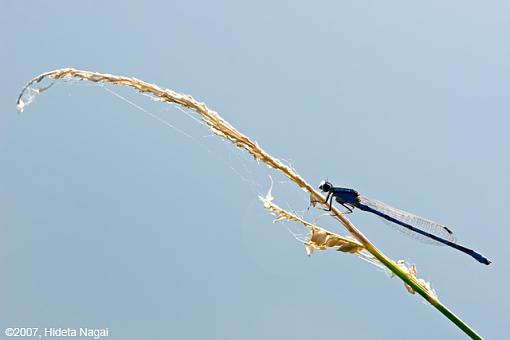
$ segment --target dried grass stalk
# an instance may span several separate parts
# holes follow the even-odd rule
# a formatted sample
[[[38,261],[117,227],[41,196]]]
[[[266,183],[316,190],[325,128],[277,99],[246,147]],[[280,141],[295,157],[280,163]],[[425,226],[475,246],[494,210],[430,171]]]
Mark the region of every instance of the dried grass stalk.
[[[161,102],[175,103],[192,110],[199,114],[203,122],[217,135],[230,141],[238,147],[246,150],[256,159],[281,172],[293,182],[310,195],[312,201],[318,202],[326,207],[323,203],[325,199],[321,193],[316,190],[291,168],[265,151],[255,142],[237,130],[214,111],[210,109],[203,103],[196,100],[191,95],[186,95],[167,89],[163,89],[153,84],[134,78],[68,68],[64,68],[44,73],[29,81],[20,94],[17,101],[17,107],[20,112],[33,100],[34,96],[47,88],[37,89],[36,84],[47,78],[55,79],[71,78],[99,83],[107,83],[132,87],[142,93],[148,93]],[[436,296],[412,275],[408,270],[404,270],[399,264],[391,260],[372,244],[339,210],[333,207],[331,213],[363,247],[368,252],[389,270],[405,282],[409,289],[419,294],[472,338],[481,339],[481,337],[458,317],[440,303]],[[325,235],[318,234],[314,240],[318,240]]]

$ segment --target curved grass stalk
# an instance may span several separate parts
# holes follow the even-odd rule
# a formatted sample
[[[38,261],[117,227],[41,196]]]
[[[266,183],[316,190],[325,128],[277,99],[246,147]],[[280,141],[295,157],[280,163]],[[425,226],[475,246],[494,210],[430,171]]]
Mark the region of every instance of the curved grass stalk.
[[[19,95],[17,102],[17,107],[20,112],[33,100],[35,96],[48,88],[37,88],[36,84],[47,78],[56,80],[61,78],[84,80],[99,83],[107,83],[132,87],[141,93],[150,94],[155,100],[177,104],[196,112],[204,123],[217,135],[228,140],[240,148],[244,149],[256,159],[281,172],[304,191],[309,194],[313,202],[318,202],[328,209],[324,202],[326,198],[290,167],[268,153],[255,142],[237,130],[225,120],[216,112],[208,108],[205,103],[195,100],[192,96],[183,94],[167,89],[163,89],[153,84],[134,78],[68,68],[64,68],[44,73],[30,80]],[[456,315],[440,302],[437,297],[414,276],[412,271],[407,270],[397,263],[391,260],[378,249],[337,209],[333,205],[331,213],[362,246],[368,252],[396,276],[402,280],[410,290],[419,294],[428,302],[469,336],[474,339],[483,339],[478,334]]]

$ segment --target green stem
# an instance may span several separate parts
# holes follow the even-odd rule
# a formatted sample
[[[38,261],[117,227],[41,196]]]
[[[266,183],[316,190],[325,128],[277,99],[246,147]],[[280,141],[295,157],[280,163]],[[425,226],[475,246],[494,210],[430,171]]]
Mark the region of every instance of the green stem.
[[[483,339],[480,335],[457,316],[438,300],[433,297],[409,274],[402,270],[403,269],[379,251],[375,252],[371,252],[380,262],[400,278],[416,292],[424,298],[441,313],[445,316],[470,337],[473,339]]]
[[[332,207],[332,212],[334,215],[343,225],[365,248],[369,252],[381,262],[384,266],[401,279],[416,292],[419,294],[428,302],[438,310],[464,332],[473,339],[482,339],[482,337],[478,334],[456,315],[440,302],[437,298],[433,296],[423,287],[419,284],[413,276],[406,272],[399,266],[385,255],[377,248],[335,207]],[[321,197],[322,200],[317,200],[320,202],[324,202],[324,198],[316,195],[313,197]]]

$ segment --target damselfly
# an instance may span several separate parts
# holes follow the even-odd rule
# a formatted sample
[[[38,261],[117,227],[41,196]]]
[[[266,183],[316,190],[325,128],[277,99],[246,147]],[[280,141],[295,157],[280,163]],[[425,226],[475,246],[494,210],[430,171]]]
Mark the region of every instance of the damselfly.
[[[452,231],[447,227],[438,223],[428,220],[407,212],[394,208],[383,203],[363,196],[353,189],[334,187],[329,181],[323,181],[318,188],[328,194],[325,203],[329,205],[328,211],[331,210],[333,198],[348,210],[348,213],[352,212],[354,208],[369,212],[379,216],[405,231],[409,231],[417,236],[425,239],[432,240],[440,244],[447,245],[471,256],[478,261],[484,264],[488,265],[492,262],[476,251],[455,243],[455,237]]]

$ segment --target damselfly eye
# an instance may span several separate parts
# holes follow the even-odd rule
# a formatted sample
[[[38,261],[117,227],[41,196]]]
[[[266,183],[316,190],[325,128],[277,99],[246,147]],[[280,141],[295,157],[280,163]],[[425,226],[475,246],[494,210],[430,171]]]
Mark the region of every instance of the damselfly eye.
[[[326,181],[322,181],[319,186],[320,187],[318,188],[324,192],[329,192],[331,189],[332,188],[332,184],[330,182]]]

